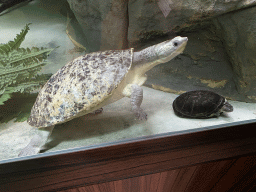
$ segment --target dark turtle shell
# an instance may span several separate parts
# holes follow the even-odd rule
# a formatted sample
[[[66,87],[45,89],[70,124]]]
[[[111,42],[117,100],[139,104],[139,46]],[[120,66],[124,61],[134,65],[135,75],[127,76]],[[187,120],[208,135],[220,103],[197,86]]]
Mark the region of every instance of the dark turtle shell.
[[[181,117],[196,118],[206,118],[210,117],[215,116],[217,115],[219,110],[222,108],[225,103],[225,98],[220,95],[210,91],[204,90],[198,90],[194,91],[190,91],[182,94],[175,99],[173,103],[173,107],[175,114]]]

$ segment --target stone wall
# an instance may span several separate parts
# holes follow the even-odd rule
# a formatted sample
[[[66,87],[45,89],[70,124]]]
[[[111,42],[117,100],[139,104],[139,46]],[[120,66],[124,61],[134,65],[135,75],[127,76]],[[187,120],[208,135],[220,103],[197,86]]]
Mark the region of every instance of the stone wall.
[[[94,51],[112,49],[122,49],[127,48],[127,35],[128,29],[127,0],[95,0],[91,1],[87,0],[67,0],[70,6],[82,28],[87,42],[86,47],[89,51]]]
[[[143,38],[143,34],[147,34],[151,32],[157,31],[161,33],[178,32],[186,30],[188,31],[200,29],[204,26],[206,20],[217,17],[226,13],[241,9],[250,7],[256,5],[256,0],[224,0],[226,1],[218,0],[175,0],[129,0],[128,6],[129,14],[129,19],[128,40],[130,45],[134,45],[139,39]],[[170,9],[169,14],[165,17],[163,13],[159,4],[164,4],[165,7],[169,5]]]
[[[208,89],[219,93],[232,99],[250,102],[256,102],[256,58],[255,54],[256,48],[256,29],[255,10],[256,0],[213,0],[209,1],[199,0],[110,0],[96,0],[92,1],[86,0],[67,0],[74,14],[82,29],[86,39],[86,47],[90,52],[94,51],[112,49],[124,49],[129,47],[133,47],[138,50],[148,46],[173,37],[179,35],[188,37],[189,41],[184,53],[168,63],[157,66],[148,73],[149,78],[145,85],[152,87],[173,92],[186,91],[196,89]]]
[[[237,86],[237,89],[240,94],[244,94],[250,99],[256,99],[256,6],[251,8],[238,11],[224,15],[214,19],[214,23],[217,28],[219,35],[222,39],[225,49],[229,56],[230,61],[232,65],[234,74],[234,80]]]

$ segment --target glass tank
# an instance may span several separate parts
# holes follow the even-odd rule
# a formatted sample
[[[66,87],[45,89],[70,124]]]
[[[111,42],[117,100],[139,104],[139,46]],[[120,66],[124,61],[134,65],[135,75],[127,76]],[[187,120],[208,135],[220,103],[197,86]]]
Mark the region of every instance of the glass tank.
[[[221,125],[255,119],[256,115],[256,33],[255,20],[256,9],[254,1],[191,1],[169,0],[56,0],[0,0],[0,160],[56,151],[153,135]]]

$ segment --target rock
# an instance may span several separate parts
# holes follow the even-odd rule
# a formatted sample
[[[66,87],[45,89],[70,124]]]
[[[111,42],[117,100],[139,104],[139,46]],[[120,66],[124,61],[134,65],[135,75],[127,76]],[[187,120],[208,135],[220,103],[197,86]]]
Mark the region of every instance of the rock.
[[[200,0],[196,1],[192,0],[187,1],[173,0],[108,0],[104,1],[98,0],[91,1],[87,0],[67,0],[70,6],[82,28],[88,43],[86,47],[90,51],[94,51],[110,49],[125,49],[129,43],[129,47],[140,47],[139,43],[141,39],[148,39],[152,37],[159,36],[172,32],[174,33],[186,30],[188,31],[201,29],[203,25],[207,24],[207,19],[232,11],[256,5],[256,0],[246,1],[242,0],[222,1],[210,1]],[[168,12],[164,11],[166,6],[169,6]]]
[[[220,38],[216,36],[215,31],[216,30],[212,22],[206,29],[199,30],[193,33],[186,34],[189,40],[184,53],[178,56],[173,60],[160,66],[157,66],[147,72],[148,79],[145,85],[154,88],[163,90],[169,92],[168,89],[175,90],[177,95],[181,92],[199,89],[204,89],[213,91],[234,100],[244,100],[243,96],[238,94],[233,78],[233,70],[227,54]]]
[[[174,0],[113,0],[101,1],[97,0],[93,1],[83,0],[68,0],[69,4],[82,28],[89,44],[85,46],[89,52],[94,51],[110,49],[124,49],[128,47],[135,47],[135,51],[142,48],[173,37],[178,35],[188,36],[189,40],[185,53],[169,63],[154,68],[148,72],[149,79],[146,83],[147,86],[158,86],[169,89],[179,91],[189,91],[195,89],[206,89],[214,91],[227,97],[235,100],[251,102],[256,102],[256,58],[255,54],[256,47],[255,10],[256,0],[247,1],[241,0],[218,1],[190,0],[186,1]]]
[[[127,8],[127,4],[126,0],[105,0],[107,1],[95,0],[91,1],[85,0],[68,0],[71,9],[74,13],[83,30],[87,43],[86,47],[89,52],[101,50],[122,49],[127,48],[127,33],[128,23]]]
[[[136,45],[140,39],[150,35],[154,36],[157,34],[165,34],[171,32],[178,32],[186,30],[188,31],[200,29],[206,20],[228,12],[251,6],[256,5],[256,0],[248,1],[241,0],[223,1],[217,1],[213,0],[209,1],[201,0],[196,1],[192,0],[185,1],[177,0],[134,0],[130,0],[128,4],[129,9],[129,24],[128,41],[130,47]],[[169,6],[171,10],[166,18],[165,17],[161,10],[161,2],[165,2],[167,5],[169,1]]]
[[[256,102],[256,53],[256,17],[255,19],[256,11],[256,6],[248,9],[242,10],[232,13],[227,14],[219,17],[214,20],[214,22],[220,37],[221,37],[230,60],[232,64],[234,75],[234,79],[239,93],[244,95],[248,97],[252,101]]]

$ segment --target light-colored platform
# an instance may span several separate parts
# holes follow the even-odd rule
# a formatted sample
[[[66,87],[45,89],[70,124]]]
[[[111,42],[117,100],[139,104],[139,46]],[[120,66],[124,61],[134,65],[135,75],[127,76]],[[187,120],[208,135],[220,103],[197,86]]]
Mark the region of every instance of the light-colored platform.
[[[256,119],[256,104],[246,103],[234,101],[229,101],[234,107],[234,112],[223,115],[221,117],[208,119],[190,119],[180,118],[175,115],[172,108],[172,102],[178,95],[163,92],[145,87],[143,87],[144,91],[144,99],[141,107],[148,113],[148,120],[144,122],[135,119],[133,114],[130,110],[130,102],[128,98],[124,98],[115,103],[104,107],[103,113],[95,116],[84,116],[73,120],[64,124],[56,126],[53,132],[52,137],[53,140],[48,143],[47,147],[50,149],[45,152],[91,145],[108,142],[116,141],[129,138],[133,138],[168,132],[179,131],[233,122],[252,119]],[[34,133],[34,130],[26,122],[18,123],[11,121],[6,124],[0,124],[0,160],[11,158],[15,158],[21,149],[27,145]]]

